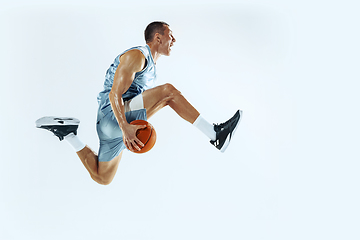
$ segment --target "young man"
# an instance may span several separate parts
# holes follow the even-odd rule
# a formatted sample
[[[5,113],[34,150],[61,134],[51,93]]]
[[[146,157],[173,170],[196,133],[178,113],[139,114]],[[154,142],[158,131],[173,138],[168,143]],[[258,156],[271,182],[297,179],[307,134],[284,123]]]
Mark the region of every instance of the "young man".
[[[126,146],[130,149],[137,149],[144,144],[136,136],[136,131],[146,126],[129,125],[129,122],[138,119],[146,120],[163,107],[169,106],[181,117],[195,126],[210,138],[210,143],[222,152],[226,149],[242,117],[242,111],[238,110],[233,117],[224,123],[211,125],[200,114],[173,85],[167,84],[155,87],[156,73],[155,64],[161,55],[169,56],[173,45],[176,41],[168,24],[163,22],[151,22],[145,30],[146,45],[128,49],[116,57],[114,62],[107,71],[104,84],[104,90],[98,94],[99,107],[97,121],[97,131],[100,142],[99,155],[95,153],[78,138],[77,131],[79,120],[72,118],[42,117],[36,121],[36,127],[46,129],[54,133],[60,140],[64,139],[73,146],[83,164],[93,178],[97,183],[105,185],[110,184],[114,177],[124,150]]]

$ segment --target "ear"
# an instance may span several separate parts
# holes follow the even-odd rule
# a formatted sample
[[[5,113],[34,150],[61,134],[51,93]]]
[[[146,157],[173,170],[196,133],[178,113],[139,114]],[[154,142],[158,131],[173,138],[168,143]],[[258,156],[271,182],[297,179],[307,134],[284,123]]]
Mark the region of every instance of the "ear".
[[[161,44],[161,35],[159,33],[155,33],[155,37],[154,37],[157,43]]]
[[[159,33],[155,33],[154,40],[159,44],[161,44],[162,43],[161,38],[161,34]]]

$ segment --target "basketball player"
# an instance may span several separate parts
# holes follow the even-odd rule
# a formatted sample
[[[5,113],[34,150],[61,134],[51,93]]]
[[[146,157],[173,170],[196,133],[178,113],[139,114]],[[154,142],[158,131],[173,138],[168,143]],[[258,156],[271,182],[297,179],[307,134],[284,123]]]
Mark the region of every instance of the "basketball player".
[[[98,96],[99,107],[96,126],[100,144],[98,155],[82,142],[77,135],[77,129],[80,121],[74,118],[46,117],[41,118],[36,121],[36,127],[46,129],[54,133],[61,140],[65,139],[74,149],[93,180],[100,184],[106,185],[111,183],[117,170],[122,155],[122,151],[126,148],[139,150],[144,145],[136,136],[136,130],[146,127],[142,125],[130,125],[129,122],[138,119],[147,120],[163,107],[169,106],[182,118],[192,124],[210,138],[210,143],[222,152],[226,149],[242,117],[242,111],[238,110],[232,118],[221,124],[209,124],[172,84],[166,84],[155,87],[156,73],[156,63],[161,55],[169,56],[173,45],[176,41],[168,24],[164,22],[152,22],[145,28],[145,37],[146,45],[131,48],[118,55],[107,71],[105,76],[104,89]]]

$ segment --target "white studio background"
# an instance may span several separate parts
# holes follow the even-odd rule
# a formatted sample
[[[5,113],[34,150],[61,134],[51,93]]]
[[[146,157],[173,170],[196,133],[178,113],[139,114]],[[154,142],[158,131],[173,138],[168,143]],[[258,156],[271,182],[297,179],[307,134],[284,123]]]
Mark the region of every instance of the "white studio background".
[[[271,239],[359,239],[359,155],[358,98],[359,82],[359,38],[357,9],[358,5],[350,1],[339,3],[320,1],[163,1],[76,1],[16,1],[3,3],[0,10],[1,116],[0,219],[0,239],[190,239],[244,239],[248,240]],[[35,128],[34,120],[45,115],[72,116],[80,119],[79,137],[97,152],[98,146],[95,124],[97,107],[96,96],[102,88],[105,72],[117,54],[130,47],[144,44],[143,31],[147,24],[155,20],[163,20],[170,24],[177,41],[173,48],[171,57],[162,57],[158,62],[158,84],[170,82],[180,90],[209,121],[224,122],[239,108],[244,110],[244,117],[228,150],[223,154],[215,150],[198,130],[181,119],[168,107],[149,120],[157,130],[158,139],[154,149],[142,156],[125,152],[117,174],[110,186],[101,186],[92,181],[71,147],[46,131]]]

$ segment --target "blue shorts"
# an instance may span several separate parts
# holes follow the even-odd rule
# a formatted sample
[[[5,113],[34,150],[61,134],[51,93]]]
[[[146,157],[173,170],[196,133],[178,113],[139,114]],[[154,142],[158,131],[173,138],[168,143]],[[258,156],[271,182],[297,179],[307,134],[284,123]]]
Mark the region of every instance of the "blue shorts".
[[[123,144],[122,132],[119,126],[110,104],[106,107],[98,110],[97,122],[96,126],[98,135],[100,141],[100,145],[98,155],[98,160],[101,162],[106,162],[110,161],[121,153],[126,147],[124,143]],[[126,112],[125,113],[126,120],[130,123],[131,121],[139,119],[147,120],[146,109],[142,109]]]

